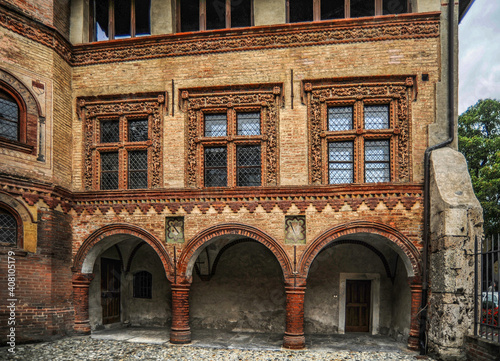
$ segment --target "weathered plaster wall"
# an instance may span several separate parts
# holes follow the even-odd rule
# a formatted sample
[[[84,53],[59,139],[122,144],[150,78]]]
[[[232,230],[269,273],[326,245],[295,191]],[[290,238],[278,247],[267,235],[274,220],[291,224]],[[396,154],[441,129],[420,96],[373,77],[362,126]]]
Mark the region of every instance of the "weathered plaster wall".
[[[279,264],[273,254],[262,245],[256,242],[246,242],[229,247],[220,259],[216,273],[210,281],[202,281],[193,271],[194,277],[190,293],[190,324],[192,328],[222,329],[232,331],[269,332],[278,333],[285,332],[285,292],[283,282],[283,275]]]

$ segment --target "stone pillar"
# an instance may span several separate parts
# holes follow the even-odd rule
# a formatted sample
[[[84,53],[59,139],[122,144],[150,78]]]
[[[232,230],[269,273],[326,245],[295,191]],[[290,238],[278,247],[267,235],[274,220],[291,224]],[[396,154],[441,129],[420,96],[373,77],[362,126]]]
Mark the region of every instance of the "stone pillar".
[[[73,288],[73,301],[75,318],[74,321],[74,329],[76,333],[81,334],[90,334],[91,331],[89,319],[89,287],[94,275],[92,274],[79,273],[75,273],[72,280]]]
[[[286,287],[286,328],[284,338],[283,347],[289,349],[301,349],[305,348],[304,323],[304,307],[305,287]]]
[[[421,306],[422,298],[422,285],[413,281],[414,280],[410,279],[411,301],[411,319],[409,336],[408,341],[408,348],[414,350],[419,350],[419,328],[420,322],[419,311]]]
[[[172,291],[172,326],[170,336],[170,342],[176,344],[185,344],[191,342],[191,334],[189,324],[189,296],[190,284],[173,284],[171,289]]]

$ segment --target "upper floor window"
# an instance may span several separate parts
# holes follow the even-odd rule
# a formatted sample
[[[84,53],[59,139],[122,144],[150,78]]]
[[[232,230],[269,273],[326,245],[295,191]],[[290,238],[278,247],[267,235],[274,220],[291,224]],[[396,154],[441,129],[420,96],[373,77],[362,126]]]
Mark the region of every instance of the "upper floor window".
[[[261,143],[263,139],[261,135],[261,111],[244,111],[230,109],[225,113],[204,113],[204,134],[200,140],[204,148],[204,187],[245,186],[260,186],[262,176]],[[234,165],[227,159],[237,159]]]
[[[92,41],[99,41],[143,36],[151,34],[151,0],[91,0],[91,33],[93,37]]]
[[[18,224],[16,218],[9,212],[1,208],[0,209],[0,244],[15,245],[17,244],[18,234]]]
[[[99,122],[100,141],[97,147],[100,158],[100,189],[104,190],[108,190],[124,188],[133,189],[139,189],[148,188],[148,146],[151,144],[148,141],[148,118],[143,118],[122,117],[119,119],[104,119]]]
[[[366,182],[366,183],[387,182],[391,181],[390,165],[391,161],[390,151],[391,147],[391,141],[394,136],[393,123],[390,118],[390,104],[372,104],[368,101],[359,101],[346,106],[333,104],[327,108],[327,131],[325,137],[328,144],[328,183],[335,184]],[[356,166],[364,172],[356,172]]]
[[[287,10],[288,22],[301,22],[360,17],[380,15],[406,13],[410,10],[410,0],[287,0]]]
[[[179,32],[184,32],[208,30],[253,26],[253,0],[177,0],[178,17],[177,15],[178,22],[177,27]]]
[[[0,89],[0,137],[2,137],[10,140],[19,141],[19,134],[20,128],[19,124],[20,110],[19,106],[14,98],[8,93]]]

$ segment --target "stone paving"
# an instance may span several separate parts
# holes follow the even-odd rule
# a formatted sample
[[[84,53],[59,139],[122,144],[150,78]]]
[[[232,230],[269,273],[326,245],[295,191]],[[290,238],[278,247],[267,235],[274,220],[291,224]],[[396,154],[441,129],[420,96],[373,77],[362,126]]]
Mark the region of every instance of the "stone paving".
[[[128,328],[98,331],[89,336],[79,336],[63,338],[57,341],[16,346],[16,353],[9,353],[6,347],[0,348],[0,360],[47,361],[92,360],[175,360],[267,361],[326,360],[339,361],[416,360],[418,353],[408,350],[404,344],[396,342],[387,337],[355,334],[347,335],[316,335],[307,337],[307,349],[299,351],[282,350],[282,334],[233,333],[210,330],[193,330],[193,342],[189,345],[173,345],[168,342],[168,330],[160,328]]]

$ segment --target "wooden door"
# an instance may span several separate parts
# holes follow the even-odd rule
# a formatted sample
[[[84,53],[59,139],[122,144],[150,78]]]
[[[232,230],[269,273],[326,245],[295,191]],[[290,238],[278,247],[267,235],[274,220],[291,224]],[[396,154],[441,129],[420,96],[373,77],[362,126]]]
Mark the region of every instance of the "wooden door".
[[[371,281],[363,280],[346,280],[346,318],[345,332],[370,332],[370,305]]]
[[[121,266],[121,261],[112,259],[101,258],[101,302],[103,314],[103,324],[107,324],[120,322],[120,288]]]

